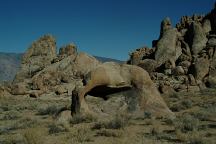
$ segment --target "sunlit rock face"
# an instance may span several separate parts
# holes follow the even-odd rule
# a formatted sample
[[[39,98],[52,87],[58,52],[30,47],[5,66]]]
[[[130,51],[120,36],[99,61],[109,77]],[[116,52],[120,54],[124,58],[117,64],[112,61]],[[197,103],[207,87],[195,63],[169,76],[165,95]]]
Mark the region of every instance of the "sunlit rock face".
[[[131,65],[123,64],[122,65],[115,63],[111,62],[107,62],[100,65],[90,72],[86,78],[86,83],[85,87],[79,90],[78,95],[73,95],[73,97],[79,97],[73,99],[78,102],[73,102],[73,104],[78,106],[73,106],[75,115],[77,112],[84,113],[95,113],[95,109],[101,113],[107,114],[107,106],[111,105],[115,105],[114,107],[119,110],[116,112],[126,112],[139,113],[143,116],[144,112],[147,111],[151,113],[152,115],[161,117],[162,116],[173,116],[173,113],[171,112],[162,98],[156,87],[150,78],[149,74],[144,70],[140,67]],[[91,103],[88,102],[88,95],[100,98],[102,104],[99,109],[94,106],[95,105],[91,106]],[[109,108],[112,109],[112,107]]]
[[[216,71],[215,73],[216,66],[215,59],[216,37],[216,7],[210,13],[204,16],[200,15],[187,16],[183,16],[180,21],[175,27],[172,27],[171,19],[165,18],[161,23],[161,29],[159,39],[153,41],[153,48],[141,48],[136,50],[130,54],[130,58],[128,64],[136,65],[141,67],[149,72],[151,79],[155,82],[157,86],[163,94],[164,89],[169,89],[173,92],[178,91],[195,91],[203,89],[207,87],[215,87],[216,83]]]

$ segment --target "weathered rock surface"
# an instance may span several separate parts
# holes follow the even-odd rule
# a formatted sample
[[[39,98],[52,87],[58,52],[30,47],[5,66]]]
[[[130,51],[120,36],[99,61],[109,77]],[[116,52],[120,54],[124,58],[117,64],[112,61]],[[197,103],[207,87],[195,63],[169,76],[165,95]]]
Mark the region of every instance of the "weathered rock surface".
[[[171,27],[171,24],[170,19],[166,18],[166,19],[162,21],[161,31],[161,35],[156,47],[155,58],[159,66],[163,64],[167,61],[170,61],[172,64],[174,68],[175,66],[175,62],[177,59],[181,54],[181,48],[179,48],[177,44],[178,36],[178,31],[174,28]]]
[[[210,65],[209,60],[206,58],[205,58],[201,57],[203,58],[198,58],[196,62],[195,63],[195,71],[194,75],[196,80],[201,81],[202,81],[205,76],[209,73],[209,69]]]
[[[189,40],[190,43],[191,41],[191,45],[190,45],[192,49],[191,50],[194,56],[197,56],[200,51],[207,46],[206,45],[208,39],[206,37],[205,31],[203,29],[200,23],[195,23],[194,21],[191,25],[191,28],[189,29],[191,36],[192,40]]]
[[[60,61],[49,66],[34,76],[33,76],[32,80],[32,84],[35,90],[52,91],[53,91],[55,86],[60,85],[67,83],[74,84],[75,79],[80,79],[80,80],[88,73],[98,65],[99,63],[95,58],[84,53],[80,53],[76,55],[77,56],[71,55],[69,56],[61,61]],[[73,89],[67,89],[68,91],[72,91]],[[76,86],[75,85],[72,87],[74,88]]]
[[[97,59],[84,53],[78,53],[75,45],[71,44],[65,46],[61,48],[58,56],[56,50],[56,43],[53,37],[49,35],[45,35],[37,41],[33,43],[31,47],[27,51],[24,55],[22,61],[21,70],[17,74],[12,84],[11,89],[11,93],[15,95],[29,95],[33,97],[39,96],[45,93],[55,92],[59,95],[66,94],[70,95],[72,91],[79,82],[82,81],[83,77],[93,69],[100,63]]]
[[[91,95],[105,99],[109,99],[109,95],[117,92],[126,91],[133,92],[128,96],[133,97],[134,102],[126,105],[126,110],[128,110],[131,105],[135,105],[133,109],[134,112],[140,111],[144,112],[145,111],[149,112],[155,116],[174,116],[167,106],[157,89],[155,85],[150,78],[149,74],[146,71],[139,67],[125,64],[121,65],[112,62],[108,62],[100,65],[90,73],[86,79],[86,86],[79,91],[78,98],[73,98],[79,101],[74,103],[74,112],[82,111],[83,112],[92,113],[88,105],[85,100],[86,95]],[[72,96],[77,97],[77,94]],[[76,103],[78,103],[76,108]]]
[[[200,88],[211,87],[216,87],[216,54],[215,50],[216,46],[216,6],[210,13],[205,16],[194,15],[192,16],[183,16],[180,21],[175,28],[172,27],[170,18],[166,18],[161,22],[161,26],[160,35],[159,39],[153,41],[153,49],[149,48],[148,50],[145,48],[137,50],[131,53],[130,59],[127,64],[132,64],[137,65],[148,71],[152,79],[163,94],[168,89],[172,88],[176,91],[195,91]],[[148,53],[152,50],[151,54]],[[157,64],[153,63],[156,61]]]
[[[148,59],[154,59],[154,55],[155,49],[153,48],[154,49],[150,49],[146,47],[138,49],[137,49],[133,52],[130,54],[130,58],[128,62],[130,64],[137,65],[139,64],[141,60]]]
[[[141,61],[140,62],[138,65],[139,66],[146,70],[149,74],[150,74],[155,71],[155,70],[157,67],[157,62],[155,60],[151,59],[145,59]]]
[[[68,45],[67,45],[63,47],[61,47],[59,51],[59,55],[66,55],[67,56],[72,55],[76,55],[77,53],[77,48],[74,44],[70,44]]]
[[[33,43],[31,46],[23,56],[21,64],[21,69],[17,74],[15,77],[14,81],[15,83],[20,82],[24,81],[23,80],[31,78],[34,75],[39,71],[40,71],[49,65],[50,65],[53,60],[56,56],[56,44],[55,40],[52,36],[48,35],[45,35],[38,40],[34,42]]]

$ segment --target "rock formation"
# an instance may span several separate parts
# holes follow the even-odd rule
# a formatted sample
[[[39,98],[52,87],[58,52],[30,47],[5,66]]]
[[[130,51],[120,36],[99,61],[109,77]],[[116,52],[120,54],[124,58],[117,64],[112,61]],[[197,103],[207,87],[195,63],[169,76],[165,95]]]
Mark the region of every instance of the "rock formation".
[[[34,42],[23,56],[20,70],[17,74],[12,84],[6,87],[0,85],[0,95],[4,95],[10,93],[14,95],[27,95],[33,97],[38,97],[44,94],[72,96],[72,113],[86,112],[93,114],[100,114],[104,115],[115,112],[129,112],[135,115],[142,114],[146,112],[158,117],[165,116],[175,117],[169,109],[158,91],[169,94],[178,91],[195,91],[209,87],[216,88],[216,6],[210,13],[205,16],[194,15],[191,17],[187,16],[183,16],[177,26],[173,27],[170,18],[165,18],[161,23],[161,27],[159,39],[153,41],[153,48],[146,47],[138,49],[131,53],[127,64],[119,64],[111,62],[101,64],[97,59],[84,53],[78,53],[75,45],[71,44],[61,47],[58,55],[56,51],[56,43],[54,38],[50,35],[46,35]]]
[[[10,87],[10,93],[13,95],[26,95],[32,97],[37,97],[48,94],[62,96],[71,96],[73,93],[72,102],[73,111],[78,112],[79,110],[90,111],[91,103],[86,103],[85,95],[93,95],[95,100],[97,101],[102,98],[107,100],[105,101],[100,101],[102,108],[94,106],[93,104],[94,110],[97,109],[96,113],[102,115],[107,114],[109,109],[108,106],[113,105],[113,110],[117,111],[127,112],[129,111],[138,117],[138,113],[142,116],[144,112],[149,112],[155,116],[174,116],[167,106],[154,84],[150,78],[148,72],[139,67],[125,64],[120,64],[112,62],[102,64],[95,58],[84,53],[78,53],[75,45],[71,44],[61,47],[58,55],[56,52],[56,43],[53,37],[47,34],[32,44],[32,45],[23,56],[21,68]],[[157,63],[154,61],[149,60],[149,61],[144,60],[142,64],[147,66],[146,64],[150,61],[152,63],[148,70],[153,71]],[[110,97],[111,94],[117,94],[115,102],[113,103]],[[155,51],[147,49],[149,55]],[[1,87],[0,92],[1,94],[5,92]],[[80,93],[75,93],[78,89]]]
[[[153,40],[153,48],[141,48],[137,50],[130,54],[129,64],[137,65],[148,71],[152,79],[157,85],[159,89],[163,91],[169,87],[176,91],[184,91],[197,90],[202,89],[206,87],[215,87],[216,83],[216,65],[215,61],[216,35],[216,6],[210,13],[205,16],[193,15],[192,17],[188,16],[183,16],[180,21],[175,28],[172,27],[170,18],[166,18],[162,21],[161,26],[160,36],[158,40]]]
[[[171,23],[169,18],[167,18],[163,20],[161,26],[161,33],[160,38],[158,41],[156,46],[155,59],[157,62],[159,66],[163,64],[168,61],[171,62],[172,66],[175,67],[175,62],[181,54],[181,49],[177,44],[178,37],[178,33],[176,29],[171,27]]]
[[[107,62],[100,65],[95,69],[91,71],[85,79],[86,83],[85,87],[79,91],[78,98],[73,99],[79,102],[74,102],[72,106],[74,112],[79,112],[79,111],[91,113],[91,111],[85,101],[85,96],[90,95],[98,97],[102,97],[104,99],[109,99],[109,95],[117,92],[134,90],[134,96],[130,95],[134,100],[133,105],[137,105],[138,109],[142,112],[142,116],[145,111],[150,113],[155,116],[169,116],[174,117],[173,113],[171,112],[162,98],[155,85],[150,78],[149,73],[139,67],[131,65],[123,64],[122,65],[115,63],[111,62]],[[126,111],[130,108],[132,104],[127,104]],[[137,111],[137,107],[133,111]],[[73,95],[76,97],[77,95]]]
[[[56,94],[62,94],[67,93],[69,96],[77,84],[81,83],[82,79],[85,75],[99,64],[99,61],[95,59],[95,58],[84,53],[78,53],[75,45],[71,44],[67,45],[59,49],[59,53],[57,56],[56,49],[56,43],[54,38],[50,35],[46,35],[41,37],[38,41],[34,42],[24,55],[22,59],[22,63],[20,71],[17,74],[11,86],[11,93],[15,95],[29,95],[35,97],[52,92],[56,92]]]
[[[23,56],[21,64],[21,69],[17,74],[14,80],[15,83],[20,82],[24,81],[23,80],[31,78],[32,76],[46,67],[51,64],[51,63],[56,56],[56,43],[54,38],[50,35],[45,35],[38,40],[34,42],[33,43],[31,46]]]

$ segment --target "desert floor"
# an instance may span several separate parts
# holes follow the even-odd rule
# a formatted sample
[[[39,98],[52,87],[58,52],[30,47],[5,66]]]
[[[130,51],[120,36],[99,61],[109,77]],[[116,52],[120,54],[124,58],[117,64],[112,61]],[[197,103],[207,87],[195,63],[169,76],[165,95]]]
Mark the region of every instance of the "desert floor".
[[[20,96],[0,97],[0,144],[76,144],[80,143],[99,144],[155,144],[178,143],[201,144],[214,144],[216,141],[216,90],[210,89],[199,92],[181,92],[170,95],[163,95],[163,96],[171,110],[175,112],[177,118],[173,120],[169,119],[155,119],[149,114],[144,114],[143,118],[136,119],[132,117],[118,115],[114,116],[112,120],[107,121],[103,121],[91,116],[77,116],[69,119],[70,111],[66,111],[60,116],[56,116],[58,111],[62,110],[66,106],[70,106],[70,97],[60,97],[47,95],[38,99]]]

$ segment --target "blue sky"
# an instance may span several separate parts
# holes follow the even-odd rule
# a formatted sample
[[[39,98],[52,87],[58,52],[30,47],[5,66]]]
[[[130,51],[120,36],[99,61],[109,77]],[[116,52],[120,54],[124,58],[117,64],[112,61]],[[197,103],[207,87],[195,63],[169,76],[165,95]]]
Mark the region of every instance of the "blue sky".
[[[146,45],[147,46],[151,47],[151,41],[159,38],[160,24],[161,20],[167,16],[171,18],[173,25],[184,15],[192,15],[193,13],[204,14],[210,11],[213,7],[215,0],[0,0],[0,52],[14,52],[18,53],[23,52],[30,46],[32,42],[41,36],[48,33],[53,35],[56,37],[58,47],[70,43],[74,43],[78,46],[79,51],[83,51],[93,55],[108,57],[123,60],[128,60],[128,53],[135,49]]]

